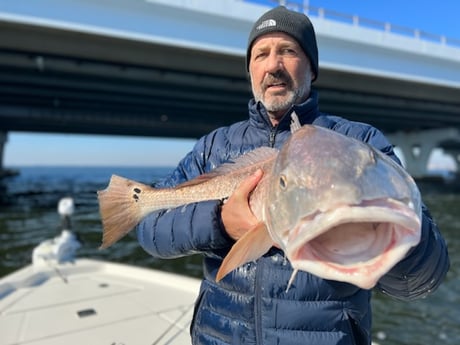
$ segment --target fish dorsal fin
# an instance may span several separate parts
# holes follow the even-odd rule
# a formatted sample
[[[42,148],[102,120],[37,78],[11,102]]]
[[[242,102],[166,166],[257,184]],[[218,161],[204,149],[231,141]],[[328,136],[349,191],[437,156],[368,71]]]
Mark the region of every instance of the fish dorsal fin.
[[[273,241],[267,230],[265,223],[260,222],[252,229],[247,232],[233,245],[230,251],[224,259],[216,276],[216,281],[218,282],[233,270],[248,262],[256,260],[267,252],[273,246]]]
[[[290,127],[291,133],[294,133],[301,128],[301,125],[298,116],[294,110],[291,115],[291,122]]]
[[[248,170],[255,170],[258,168],[262,168],[267,163],[275,159],[278,153],[278,149],[267,147],[259,147],[240,156],[230,162],[221,165],[208,173],[203,174],[191,180],[178,185],[177,188],[188,187],[195,185],[197,185],[216,177],[247,169]]]

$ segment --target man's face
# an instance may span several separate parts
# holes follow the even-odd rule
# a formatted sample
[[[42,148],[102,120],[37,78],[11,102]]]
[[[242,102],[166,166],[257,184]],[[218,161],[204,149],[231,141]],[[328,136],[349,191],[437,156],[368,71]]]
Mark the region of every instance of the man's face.
[[[249,63],[249,70],[253,95],[256,101],[260,101],[266,108],[272,120],[279,120],[292,105],[305,101],[308,97],[310,93],[311,81],[314,77],[309,60],[296,40],[289,35],[279,32],[274,32],[259,37],[254,43],[251,50],[251,57]]]

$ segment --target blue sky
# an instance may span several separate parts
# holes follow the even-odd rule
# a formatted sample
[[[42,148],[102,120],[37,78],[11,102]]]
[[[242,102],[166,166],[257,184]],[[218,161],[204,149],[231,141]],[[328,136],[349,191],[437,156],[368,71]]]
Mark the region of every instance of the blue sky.
[[[64,135],[58,134],[28,133],[10,132],[4,153],[4,163],[5,167],[40,165],[97,165],[174,166],[193,146],[194,140],[148,138],[117,136]],[[458,15],[460,11],[460,0],[442,0],[437,2],[425,0],[327,0],[309,0],[310,6],[319,7],[340,12],[412,28],[457,39],[460,39],[460,27],[458,23]],[[272,5],[273,1],[260,1],[255,2]],[[447,160],[447,167],[451,167],[452,163]]]

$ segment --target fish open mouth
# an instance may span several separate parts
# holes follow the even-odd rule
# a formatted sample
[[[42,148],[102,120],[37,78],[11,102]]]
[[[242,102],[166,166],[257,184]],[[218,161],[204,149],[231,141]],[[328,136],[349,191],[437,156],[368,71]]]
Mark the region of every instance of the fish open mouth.
[[[394,225],[387,223],[377,223],[347,223],[335,226],[327,231],[308,242],[297,251],[297,258],[312,256],[325,262],[340,264],[340,266],[351,266],[369,261],[384,253],[395,244],[394,234],[395,230],[391,228]]]
[[[420,223],[417,216],[413,210],[404,204],[385,201],[385,203],[373,203],[367,202],[363,205],[342,207],[326,212],[319,212],[313,216],[303,218],[289,235],[286,253],[294,268],[310,272],[324,278],[348,282],[364,288],[370,288],[402,258],[412,246],[418,244],[420,237]]]

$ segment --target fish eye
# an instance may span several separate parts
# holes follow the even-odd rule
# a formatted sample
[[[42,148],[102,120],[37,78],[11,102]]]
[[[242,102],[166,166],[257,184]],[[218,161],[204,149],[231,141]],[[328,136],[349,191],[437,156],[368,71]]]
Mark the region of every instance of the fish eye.
[[[287,185],[287,179],[285,175],[281,175],[279,180],[279,184],[281,189],[286,189]]]

